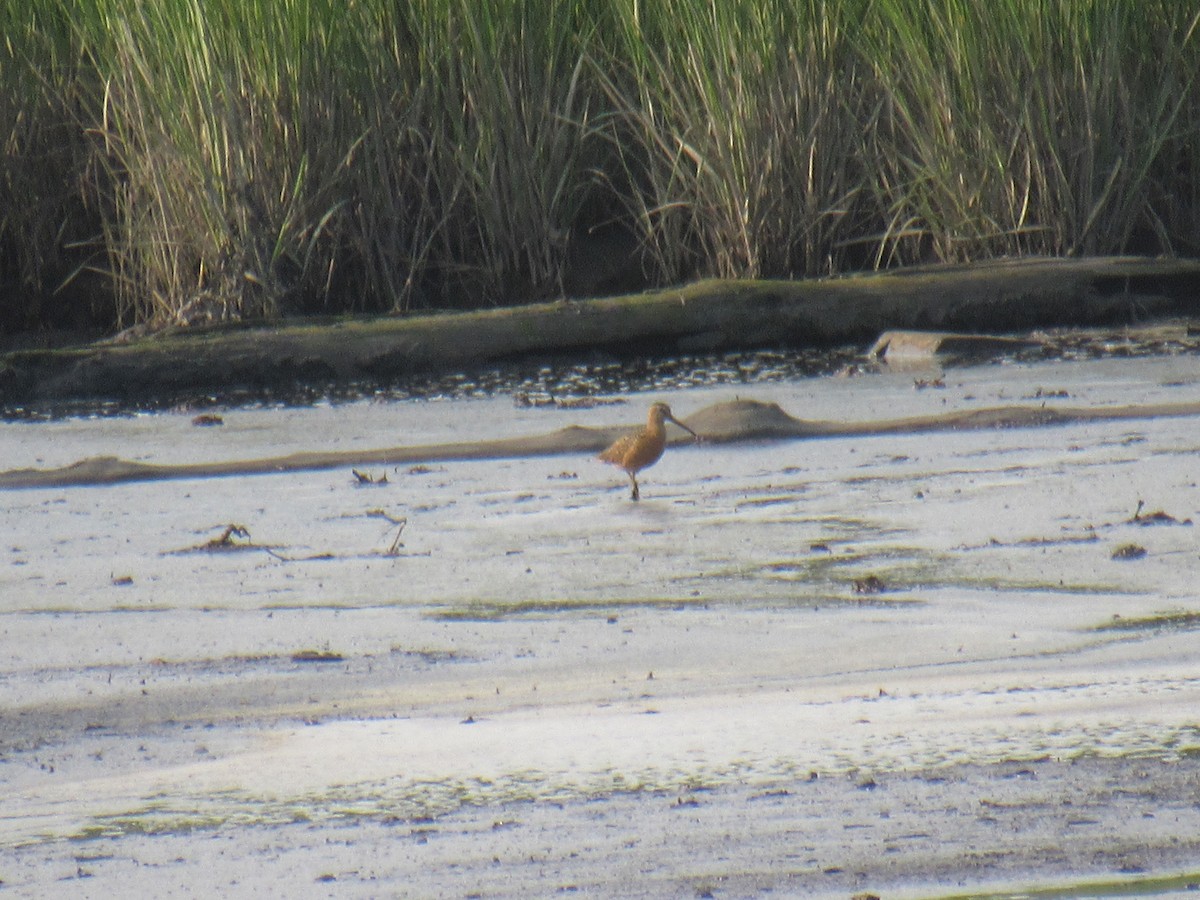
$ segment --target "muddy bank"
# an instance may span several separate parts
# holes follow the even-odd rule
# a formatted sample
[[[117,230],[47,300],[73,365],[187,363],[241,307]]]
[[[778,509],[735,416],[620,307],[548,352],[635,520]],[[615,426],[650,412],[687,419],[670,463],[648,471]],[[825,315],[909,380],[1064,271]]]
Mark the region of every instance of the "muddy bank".
[[[310,451],[269,458],[174,465],[149,464],[110,456],[92,457],[59,468],[25,468],[0,472],[0,490],[145,481],[310,471],[360,465],[410,464],[454,460],[481,460],[599,452],[626,429],[619,427],[570,426],[547,434],[482,441],[395,447],[376,450]],[[740,399],[707,406],[685,420],[703,442],[722,443],[861,435],[906,434],[973,429],[1024,428],[1084,422],[1200,415],[1200,402],[1167,403],[1095,408],[1028,406],[997,407],[865,422],[842,422],[798,419],[776,404]],[[675,430],[672,443],[691,441],[691,437]]]
[[[72,400],[165,401],[185,397],[362,383],[387,384],[421,373],[458,370],[506,360],[597,352],[618,358],[754,348],[808,347],[870,342],[889,328],[1001,332],[1056,325],[1092,325],[1194,311],[1200,303],[1200,261],[1127,258],[1016,260],[956,268],[939,267],[817,281],[775,282],[708,281],[660,292],[598,300],[554,303],[473,313],[290,324],[157,335],[125,344],[99,343],[70,349],[17,351],[0,356],[0,403],[9,407]]]
[[[9,538],[0,550],[0,677],[3,882],[20,895],[306,895],[539,896],[551,893],[742,897],[770,891],[791,896],[1008,896],[1097,884],[1115,894],[1187,889],[1195,880],[1200,689],[1196,455],[1200,379],[1193,350],[1147,357],[1032,361],[946,369],[942,386],[916,389],[914,373],[883,367],[864,376],[755,383],[749,405],[731,384],[662,391],[588,409],[514,405],[510,396],[222,410],[223,427],[194,428],[192,412],[0,423],[3,465],[52,469],[100,455],[166,466],[406,445],[430,447],[549,434],[578,423],[581,444],[638,421],[661,398],[710,440],[673,447],[643,478],[643,501],[630,503],[624,475],[584,454],[368,467],[370,485],[343,469],[4,492]],[[841,436],[786,440],[796,424],[840,422]],[[785,436],[736,444],[721,439],[723,423]],[[872,432],[912,420],[939,423],[936,433]],[[1055,427],[1010,427],[1015,409]],[[252,537],[221,544],[234,522]]]

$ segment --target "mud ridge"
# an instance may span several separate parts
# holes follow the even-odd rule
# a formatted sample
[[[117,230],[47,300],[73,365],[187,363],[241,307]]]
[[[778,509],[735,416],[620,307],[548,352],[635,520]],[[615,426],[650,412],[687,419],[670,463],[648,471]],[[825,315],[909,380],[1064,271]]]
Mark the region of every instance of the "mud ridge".
[[[547,434],[483,441],[405,446],[369,451],[300,452],[282,457],[175,465],[146,464],[109,456],[91,457],[64,467],[47,469],[27,468],[0,472],[0,490],[113,484],[127,482],[266,474],[330,469],[348,466],[426,463],[434,461],[514,458],[599,452],[625,429],[570,426]],[[846,423],[797,419],[776,404],[741,399],[707,406],[685,420],[704,443],[727,443],[865,435],[907,434],[974,429],[1031,428],[1082,422],[1200,415],[1200,403],[1153,404],[1098,408],[1050,408],[1043,406],[1009,406],[888,420]],[[688,443],[692,438],[675,437],[673,443]]]

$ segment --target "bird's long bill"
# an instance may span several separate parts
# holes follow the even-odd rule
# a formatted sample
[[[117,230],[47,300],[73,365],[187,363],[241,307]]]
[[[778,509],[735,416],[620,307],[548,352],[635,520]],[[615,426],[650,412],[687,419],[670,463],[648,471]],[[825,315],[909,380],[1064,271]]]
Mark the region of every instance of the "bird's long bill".
[[[672,415],[665,418],[669,421],[671,421],[697,438],[699,437],[694,430],[687,426]]]

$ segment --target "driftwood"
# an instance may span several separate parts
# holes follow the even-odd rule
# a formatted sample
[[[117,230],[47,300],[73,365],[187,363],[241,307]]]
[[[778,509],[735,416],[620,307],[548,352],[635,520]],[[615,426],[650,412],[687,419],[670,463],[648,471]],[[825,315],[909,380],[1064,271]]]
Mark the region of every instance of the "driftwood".
[[[0,355],[0,402],[9,406],[69,400],[165,401],[198,395],[357,383],[394,383],[413,374],[464,369],[524,357],[601,352],[620,357],[861,343],[864,347],[886,330],[899,329],[1000,333],[1054,325],[1094,325],[1194,310],[1200,303],[1200,261],[1131,258],[1027,259],[957,267],[936,267],[822,280],[784,281],[707,281],[652,293],[588,301],[571,301],[466,313],[321,322],[285,322],[272,325],[158,335],[125,344],[92,345],[68,350],[26,350]]]
[[[881,335],[867,353],[868,358],[884,361],[891,365],[913,363],[925,363],[934,358],[953,361],[974,361],[1011,354],[1040,346],[1039,342],[1032,339],[1003,336],[959,334],[943,332],[889,331]]]

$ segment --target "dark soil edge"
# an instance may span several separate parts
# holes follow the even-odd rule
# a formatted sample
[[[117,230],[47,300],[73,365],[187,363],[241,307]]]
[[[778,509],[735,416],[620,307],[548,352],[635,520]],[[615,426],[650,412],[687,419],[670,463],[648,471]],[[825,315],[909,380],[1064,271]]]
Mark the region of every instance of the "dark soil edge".
[[[468,313],[312,322],[306,321],[161,334],[124,344],[98,343],[67,349],[19,350],[0,355],[0,404],[9,408],[44,403],[107,401],[150,404],[190,397],[360,384],[387,385],[414,375],[470,369],[508,360],[600,352],[618,358],[757,349],[867,344],[889,329],[926,329],[994,334],[1063,325],[1101,325],[1190,313],[1200,309],[1200,261],[1135,258],[1086,259],[1027,259],[806,281],[706,281],[658,292],[586,301],[567,301]]]

